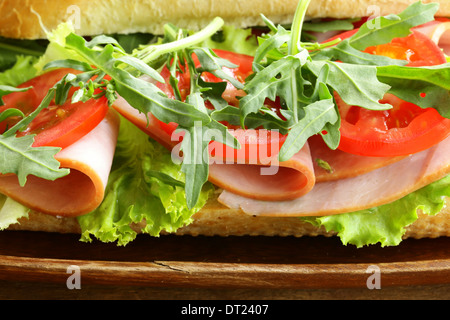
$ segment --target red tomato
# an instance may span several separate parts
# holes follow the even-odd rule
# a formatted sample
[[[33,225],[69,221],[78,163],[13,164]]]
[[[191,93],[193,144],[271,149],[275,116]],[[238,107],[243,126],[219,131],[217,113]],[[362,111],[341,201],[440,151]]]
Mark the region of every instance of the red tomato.
[[[400,156],[419,152],[431,147],[446,138],[450,133],[450,120],[442,117],[435,109],[431,108],[424,109],[389,94],[385,96],[381,103],[388,103],[392,105],[393,109],[382,111],[374,111],[355,106],[349,106],[335,93],[336,101],[342,118],[341,127],[341,141],[338,149],[346,152],[366,156]],[[395,39],[390,43],[367,48],[365,52],[377,55],[382,55],[397,59],[408,60],[408,66],[427,66],[441,64],[447,62],[443,53],[428,37],[414,30],[408,37]],[[358,30],[353,30],[337,36],[344,39],[354,34]],[[418,91],[417,95],[424,95]]]
[[[244,83],[245,79],[253,72],[252,68],[253,58],[252,56],[234,53],[228,51],[220,50],[214,50],[215,53],[220,57],[229,61],[234,64],[238,66],[237,68],[223,68],[224,72],[236,79],[242,83]],[[232,84],[228,83],[227,82],[227,86],[222,96],[229,104],[234,106],[238,106],[238,101],[236,97],[241,96],[245,93],[244,92],[235,88]],[[222,80],[209,73],[204,73],[202,76],[204,81],[209,82],[218,82]]]
[[[212,141],[209,146],[211,156],[226,161],[235,161],[236,163],[263,164],[268,165],[279,152],[286,139],[287,135],[281,135],[278,131],[251,129],[236,129],[229,132],[238,140],[241,145],[241,149],[235,149],[225,145]]]
[[[223,71],[232,76],[236,79],[243,83],[248,76],[252,73],[252,67],[253,57],[222,50],[213,50],[221,58],[225,59],[238,66],[237,68],[223,68]],[[235,88],[231,83],[227,83],[227,87],[221,96],[231,105],[238,106],[238,101],[236,97],[244,95],[244,92]],[[190,87],[190,76],[188,72],[177,73],[178,86],[181,94],[182,101],[189,95]],[[169,83],[170,71],[166,68],[164,68],[161,73],[162,77],[166,80],[165,83],[157,83],[157,85],[169,98],[174,98],[173,90]],[[176,128],[178,124],[172,123],[166,124],[160,121],[160,127],[170,135]],[[219,82],[223,81],[212,74],[207,72],[202,74],[202,79],[206,82]],[[195,56],[193,58],[197,67],[201,64]],[[208,108],[214,108],[210,105],[207,105]]]
[[[408,36],[404,38],[396,38],[390,43],[367,48],[365,52],[373,54],[386,56],[397,59],[405,60],[409,61],[408,66],[428,66],[442,64],[447,62],[444,54],[438,46],[432,42],[430,38],[420,32],[413,30],[413,32]]]
[[[72,89],[68,99],[63,105],[59,106],[52,103],[39,114],[29,125],[23,132],[19,132],[17,136],[36,134],[33,147],[46,146],[65,148],[78,140],[95,128],[104,118],[109,109],[107,99],[104,97],[84,103],[82,102],[71,104],[70,97],[76,89]],[[19,92],[10,94],[4,97],[5,106],[0,107],[0,112],[10,108],[16,108],[21,110],[26,116],[37,108],[51,87],[64,77],[67,73],[78,73],[78,71],[67,69],[59,69],[45,73],[19,86],[20,87],[28,87],[32,86],[33,88],[25,92]],[[12,119],[10,118],[2,123],[3,127],[0,127],[1,133],[21,119]]]
[[[392,104],[393,108],[385,111],[375,111],[348,105],[335,93],[336,101],[340,111],[342,120],[341,125],[341,141],[338,149],[346,152],[366,156],[398,156],[416,153],[431,147],[448,136],[450,131],[450,119],[445,119],[433,108],[423,109],[414,104],[402,100],[389,94],[380,102]]]
[[[234,135],[241,145],[241,149],[237,150],[214,141],[210,143],[209,149],[213,158],[235,161],[239,163],[266,163],[271,157],[276,155],[287,137],[276,132],[272,132],[265,130],[249,129],[243,130],[227,125],[231,129],[238,129],[229,131]],[[241,82],[252,73],[252,67],[253,57],[221,50],[214,50],[218,56],[227,60],[238,66],[237,68],[223,68],[223,70]],[[245,93],[237,89],[228,82],[222,97],[231,105],[238,107],[238,101],[237,96],[241,96]],[[178,85],[183,101],[189,93],[190,87],[190,80],[188,72],[177,74]],[[158,83],[157,86],[170,97],[174,99],[174,94],[172,89],[168,82],[170,75],[169,69],[165,68],[160,72],[167,83]],[[158,121],[160,127],[167,136],[161,140],[169,141],[171,136],[177,127],[177,123],[170,123],[168,124]],[[224,81],[209,73],[206,72],[202,74],[203,80],[207,82],[218,82]],[[279,101],[273,102],[267,100],[267,105],[275,111],[279,110]],[[194,56],[194,61],[199,64]]]

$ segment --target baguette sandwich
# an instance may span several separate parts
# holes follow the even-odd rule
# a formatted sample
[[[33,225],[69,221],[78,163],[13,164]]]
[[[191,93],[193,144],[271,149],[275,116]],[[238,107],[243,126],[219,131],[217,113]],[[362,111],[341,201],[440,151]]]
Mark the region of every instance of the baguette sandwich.
[[[0,229],[38,231],[81,234],[82,241],[98,240],[126,245],[142,232],[156,237],[164,234],[218,236],[339,236],[344,244],[361,246],[379,243],[383,246],[397,245],[405,238],[430,238],[450,236],[450,212],[445,203],[450,195],[450,64],[450,3],[446,1],[385,0],[367,1],[319,0],[259,1],[214,0],[202,1],[167,0],[89,1],[0,0],[0,59],[0,98]]]

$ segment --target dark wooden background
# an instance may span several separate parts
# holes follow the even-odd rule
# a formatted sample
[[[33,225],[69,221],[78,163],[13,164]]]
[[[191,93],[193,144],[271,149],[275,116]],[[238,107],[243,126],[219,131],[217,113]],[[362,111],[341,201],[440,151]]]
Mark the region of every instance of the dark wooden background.
[[[78,241],[79,235],[65,235],[34,232],[0,232],[0,299],[197,299],[284,299],[450,299],[450,238],[406,240],[398,247],[386,247],[372,246],[359,249],[352,246],[343,246],[338,239],[321,237],[309,238],[227,237],[190,237],[164,236],[160,238],[152,238],[144,235],[125,247],[100,243],[85,244]],[[81,290],[69,290],[66,285],[67,268],[72,265],[79,265],[81,273]],[[367,268],[374,265],[380,268],[381,289],[368,290],[366,283],[369,275]]]

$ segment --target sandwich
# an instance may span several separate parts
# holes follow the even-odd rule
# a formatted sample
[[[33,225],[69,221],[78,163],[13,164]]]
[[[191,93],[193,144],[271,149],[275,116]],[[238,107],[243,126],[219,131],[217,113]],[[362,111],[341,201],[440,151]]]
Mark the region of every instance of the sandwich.
[[[450,4],[445,1],[382,0],[374,1],[309,0],[237,2],[230,0],[200,2],[143,0],[117,1],[1,1],[0,64],[0,229],[38,231],[80,234],[82,242],[96,240],[126,245],[140,234],[194,236],[338,236],[343,244],[397,246],[403,239],[450,236],[450,212],[446,206],[450,192],[450,58]]]

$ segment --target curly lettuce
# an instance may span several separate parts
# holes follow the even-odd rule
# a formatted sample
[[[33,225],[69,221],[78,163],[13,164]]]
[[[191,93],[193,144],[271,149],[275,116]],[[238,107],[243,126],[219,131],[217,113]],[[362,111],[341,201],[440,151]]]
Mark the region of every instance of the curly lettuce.
[[[163,230],[170,233],[192,222],[192,216],[203,207],[213,190],[213,186],[208,183],[202,190],[198,204],[193,209],[188,209],[183,185],[185,177],[181,170],[181,165],[172,162],[171,153],[138,129],[126,120],[122,119],[120,133],[112,169],[106,190],[105,198],[102,204],[93,212],[78,218],[82,231],[81,240],[87,242],[92,241],[91,235],[103,242],[115,242],[119,245],[123,246],[134,240],[137,234],[131,225],[140,226],[138,231],[157,237]]]
[[[399,245],[406,231],[405,227],[415,222],[418,218],[417,214],[419,210],[428,215],[436,215],[445,207],[445,198],[450,196],[450,175],[433,183],[394,202],[373,208],[350,213],[314,218],[305,218],[304,220],[309,222],[316,226],[323,226],[329,232],[336,232],[344,245],[351,244],[359,248],[367,245],[371,245],[379,243],[382,247]]]
[[[7,229],[11,225],[18,223],[19,219],[24,218],[28,218],[28,216],[30,209],[0,193],[0,231]]]

